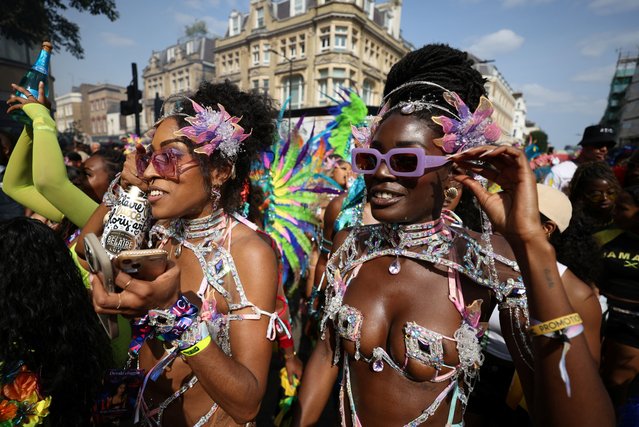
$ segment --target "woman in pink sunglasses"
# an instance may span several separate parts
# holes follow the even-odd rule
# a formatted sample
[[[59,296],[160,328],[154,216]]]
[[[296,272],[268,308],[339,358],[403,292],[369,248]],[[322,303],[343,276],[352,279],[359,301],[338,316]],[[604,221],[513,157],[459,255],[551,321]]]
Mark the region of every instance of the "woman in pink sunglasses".
[[[94,304],[98,313],[117,313],[132,317],[133,340],[130,347],[131,366],[144,369],[145,379],[137,399],[136,418],[150,425],[188,426],[197,425],[252,425],[264,396],[273,340],[282,332],[290,334],[275,309],[278,278],[276,254],[269,242],[247,221],[237,214],[243,203],[241,192],[248,184],[250,167],[258,152],[271,144],[275,128],[275,112],[267,96],[242,92],[232,83],[213,84],[204,82],[192,97],[175,97],[165,104],[165,113],[155,126],[150,150],[141,149],[127,160],[121,179],[122,185],[134,184],[146,191],[156,223],[150,231],[150,246],[166,249],[169,254],[169,269],[150,283],[119,272],[115,281],[121,292],[107,294],[96,276],[93,281]],[[98,214],[91,219],[94,230],[100,226]]]
[[[384,92],[385,104],[368,129],[352,129],[361,146],[352,151],[353,172],[364,174],[372,214],[381,224],[356,227],[338,232],[326,269],[325,304],[320,324],[322,337],[306,367],[297,414],[298,425],[315,425],[341,369],[340,404],[342,426],[382,426],[464,426],[464,411],[483,359],[481,341],[494,302],[500,305],[503,331],[525,388],[528,406],[539,425],[613,425],[614,416],[584,339],[582,321],[569,305],[557,271],[554,253],[542,230],[537,206],[535,180],[523,152],[508,146],[494,147],[502,132],[490,119],[493,107],[485,97],[484,81],[463,52],[445,45],[428,45],[405,56],[390,70]],[[482,234],[469,231],[453,213],[442,209],[446,197],[453,198],[449,173],[453,163],[476,176],[460,175],[453,177],[475,193],[484,215]],[[485,189],[487,179],[501,185],[502,191],[493,195]]]

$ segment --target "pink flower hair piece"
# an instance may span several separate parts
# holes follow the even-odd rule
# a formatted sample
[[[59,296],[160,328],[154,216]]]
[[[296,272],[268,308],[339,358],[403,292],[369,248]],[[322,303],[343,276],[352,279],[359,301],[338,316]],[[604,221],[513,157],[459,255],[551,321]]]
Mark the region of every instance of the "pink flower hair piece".
[[[433,121],[441,126],[444,132],[444,136],[434,140],[434,143],[442,148],[444,152],[451,154],[463,150],[495,142],[501,137],[501,131],[498,125],[492,122],[490,118],[494,110],[491,103],[487,98],[482,96],[478,107],[472,114],[468,107],[461,99],[457,93],[448,91],[450,92],[444,92],[444,98],[448,104],[455,107],[457,111],[459,120],[445,116],[436,116],[432,117]]]
[[[369,122],[367,126],[362,126],[358,127],[351,125],[352,134],[356,146],[360,148],[368,148],[380,122],[384,116],[389,110],[389,104],[387,101],[376,116],[369,116]]]
[[[217,148],[227,158],[231,160],[236,159],[238,154],[241,149],[241,144],[251,133],[244,133],[244,129],[237,123],[242,119],[230,115],[221,104],[217,104],[218,110],[208,107],[203,107],[196,102],[191,100],[196,115],[184,118],[192,126],[186,126],[175,132],[175,136],[183,136],[189,138],[197,147],[194,152],[210,156]]]

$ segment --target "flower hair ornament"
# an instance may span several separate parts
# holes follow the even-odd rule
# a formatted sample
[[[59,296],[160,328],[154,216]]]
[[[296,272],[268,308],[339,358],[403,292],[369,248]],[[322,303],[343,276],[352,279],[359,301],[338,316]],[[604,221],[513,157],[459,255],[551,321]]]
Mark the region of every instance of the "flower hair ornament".
[[[471,148],[492,143],[497,141],[501,135],[501,131],[498,125],[490,120],[493,110],[492,104],[486,97],[482,96],[479,104],[476,110],[472,113],[456,92],[446,91],[443,96],[447,103],[455,107],[457,113],[456,118],[452,118],[445,116],[436,116],[432,117],[433,121],[441,126],[444,132],[444,136],[433,141],[437,145],[442,148],[444,152],[451,154]]]
[[[223,157],[231,161],[235,161],[242,148],[241,144],[251,133],[244,133],[244,129],[238,123],[242,118],[230,115],[221,104],[217,104],[218,110],[208,107],[204,107],[192,100],[190,100],[196,113],[196,116],[188,116],[184,119],[191,125],[182,128],[175,132],[175,136],[183,136],[188,138],[198,147],[194,149],[195,153],[203,154],[210,156],[215,150],[219,150]]]
[[[390,110],[388,101],[386,102],[375,116],[367,116],[366,120],[367,125],[357,127],[351,124],[352,135],[356,146],[360,148],[368,148],[370,145],[372,137],[375,133],[379,124],[382,119]]]

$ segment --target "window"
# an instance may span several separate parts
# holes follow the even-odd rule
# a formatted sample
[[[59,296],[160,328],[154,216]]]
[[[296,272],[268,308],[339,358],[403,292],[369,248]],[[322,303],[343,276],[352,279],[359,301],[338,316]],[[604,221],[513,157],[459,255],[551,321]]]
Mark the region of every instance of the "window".
[[[346,69],[342,68],[334,68],[333,71],[332,75],[333,85],[333,91],[336,92],[341,88],[346,87]]]
[[[363,100],[366,105],[373,105],[373,84],[369,79],[365,79],[363,83]]]
[[[302,76],[298,75],[293,75],[289,82],[288,77],[282,79],[283,87],[282,91],[283,95],[282,104],[284,103],[289,96],[289,88],[291,101],[290,106],[292,108],[299,108],[303,105],[304,91],[304,84]]]
[[[330,27],[325,27],[320,29],[320,51],[324,51],[330,48]]]
[[[256,11],[256,17],[255,28],[260,28],[264,27],[264,8],[258,8]]]
[[[186,55],[190,55],[194,53],[194,41],[190,40],[192,41],[188,41],[186,45]]]
[[[252,88],[255,92],[256,91],[259,89],[259,79],[255,79],[253,80],[252,81]]]
[[[258,65],[260,61],[260,49],[259,45],[254,45],[252,48],[252,57],[253,65]]]
[[[294,16],[302,14],[305,12],[305,0],[292,0],[291,5],[292,10],[291,11],[291,16]]]
[[[335,29],[335,49],[343,50],[346,49],[347,38],[348,34],[348,27],[340,26],[336,26]]]
[[[168,49],[167,50],[167,62],[170,62],[174,60],[175,58],[175,48],[173,47]]]
[[[270,62],[270,44],[267,43],[263,45],[263,57],[262,55],[263,63],[264,65],[268,65]]]
[[[262,84],[265,93],[268,93],[269,85],[269,80],[268,78],[264,78]]]
[[[319,69],[319,78],[317,83],[319,92],[319,100],[322,105],[328,101],[328,69]]]
[[[239,13],[235,12],[236,13],[232,13],[229,19],[229,36],[234,36],[239,34],[240,32],[240,22],[241,16]]]
[[[300,41],[299,42],[299,46],[300,56],[302,59],[305,55],[305,35],[303,34],[299,36]]]

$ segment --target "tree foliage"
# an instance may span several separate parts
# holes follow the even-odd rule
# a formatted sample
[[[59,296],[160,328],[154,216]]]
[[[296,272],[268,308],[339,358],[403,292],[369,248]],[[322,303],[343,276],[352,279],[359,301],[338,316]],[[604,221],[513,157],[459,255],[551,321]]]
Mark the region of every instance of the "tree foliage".
[[[206,36],[208,32],[207,23],[201,20],[197,20],[191,25],[185,27],[185,34],[187,37],[202,36]]]
[[[536,130],[530,133],[530,135],[533,143],[537,144],[539,148],[541,153],[546,153],[548,149],[548,135],[544,132],[540,130]]]
[[[84,58],[84,51],[81,45],[79,26],[62,15],[70,8],[83,12],[88,12],[93,15],[105,15],[109,20],[114,21],[119,17],[114,0],[1,0],[0,5],[0,34],[8,39],[28,45],[39,46],[43,40],[49,40],[53,45],[55,49],[65,49],[78,59]]]

